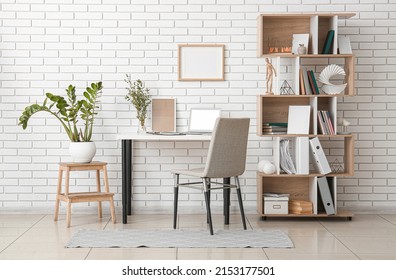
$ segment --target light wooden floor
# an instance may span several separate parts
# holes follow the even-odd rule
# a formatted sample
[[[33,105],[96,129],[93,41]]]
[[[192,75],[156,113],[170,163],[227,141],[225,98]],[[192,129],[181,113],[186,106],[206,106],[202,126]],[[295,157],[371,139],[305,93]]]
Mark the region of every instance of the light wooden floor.
[[[152,215],[144,214],[129,216],[127,225],[119,223],[121,216],[117,215],[118,223],[113,225],[108,214],[99,222],[95,214],[72,214],[72,227],[67,229],[65,225],[65,216],[60,215],[59,221],[54,223],[52,215],[24,214],[0,214],[0,259],[14,260],[19,259],[55,259],[59,260],[68,259],[78,260],[91,259],[97,260],[108,259],[138,259],[142,260],[153,259],[187,260],[196,259],[240,259],[257,260],[261,259],[280,260],[303,259],[307,260],[320,259],[330,260],[335,259],[347,260],[352,259],[387,259],[396,260],[396,214],[380,215],[356,215],[351,222],[343,219],[327,220],[306,219],[302,220],[280,219],[270,219],[262,222],[257,215],[248,215],[248,227],[255,229],[280,229],[286,232],[294,242],[295,248],[288,249],[248,248],[227,249],[215,248],[201,248],[197,249],[183,248],[158,249],[154,248],[115,248],[107,249],[87,248],[67,249],[63,246],[77,230],[90,228],[97,229],[170,229],[172,225],[172,215]],[[179,222],[179,228],[206,228],[206,217],[202,215],[180,215]],[[214,229],[239,229],[242,228],[239,215],[232,215],[230,226],[223,226],[221,215],[214,215]]]

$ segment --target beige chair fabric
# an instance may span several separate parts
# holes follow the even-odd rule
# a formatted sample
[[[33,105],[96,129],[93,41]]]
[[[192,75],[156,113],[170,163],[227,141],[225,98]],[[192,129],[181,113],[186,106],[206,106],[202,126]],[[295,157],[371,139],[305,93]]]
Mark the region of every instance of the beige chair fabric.
[[[205,167],[185,170],[173,170],[172,172],[175,176],[174,199],[174,216],[173,227],[176,228],[177,218],[178,190],[179,186],[196,186],[199,184],[203,185],[210,233],[213,236],[213,230],[210,207],[210,193],[212,189],[219,189],[217,181],[216,187],[212,188],[210,179],[217,178],[227,178],[234,177],[235,181],[235,185],[230,184],[226,184],[221,188],[236,188],[242,219],[244,229],[246,229],[246,225],[238,176],[242,175],[245,170],[248,137],[250,118],[218,118],[215,125],[208,152]],[[183,175],[201,178],[202,182],[179,183],[179,175]]]

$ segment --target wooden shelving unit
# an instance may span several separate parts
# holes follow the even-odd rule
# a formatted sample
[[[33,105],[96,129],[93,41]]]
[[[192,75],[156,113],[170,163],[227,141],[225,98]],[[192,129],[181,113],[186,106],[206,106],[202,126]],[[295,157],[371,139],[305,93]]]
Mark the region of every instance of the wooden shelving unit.
[[[312,65],[311,61],[317,61],[317,59],[326,59],[329,65],[335,59],[337,64],[342,64],[346,74],[345,81],[348,85],[342,94],[332,95],[323,94],[315,95],[288,95],[279,95],[279,92],[274,95],[258,95],[257,100],[257,135],[261,137],[272,137],[274,144],[274,154],[278,143],[282,138],[294,139],[298,137],[304,137],[311,138],[318,137],[330,162],[334,156],[331,152],[334,146],[338,149],[343,151],[343,155],[336,153],[338,158],[342,157],[342,169],[335,173],[323,175],[311,170],[309,174],[304,175],[298,174],[285,174],[280,172],[280,167],[276,165],[277,173],[269,175],[257,171],[257,212],[263,217],[344,217],[351,220],[353,213],[337,211],[337,177],[354,176],[354,135],[348,134],[337,134],[337,97],[354,96],[355,92],[354,83],[354,54],[337,54],[338,18],[348,18],[354,16],[354,13],[312,13],[289,14],[263,14],[258,16],[258,57],[267,57],[271,59],[275,69],[286,68],[291,81],[290,85],[295,89],[299,89],[299,81],[298,72],[301,66],[307,64],[318,72],[323,65],[319,66]],[[290,105],[307,105],[311,107],[309,134],[264,134],[263,125],[267,123],[288,123],[288,110]],[[263,196],[264,192],[281,193],[288,193],[291,200],[301,200],[313,202],[313,214],[293,214],[278,215],[264,213],[264,203]],[[280,41],[291,41],[293,35],[302,33],[310,33],[310,39],[308,54],[304,55],[297,55],[289,53],[270,53],[269,42],[275,37]],[[317,185],[317,177],[326,176],[336,211],[336,215],[327,215],[322,205]],[[319,133],[319,126],[317,114],[319,110],[328,111],[336,131],[336,135],[324,135]],[[331,54],[319,54],[323,45],[329,29],[335,30],[334,41]],[[274,82],[274,88],[279,90],[281,81],[279,77]],[[280,63],[284,60],[291,60],[285,64]]]

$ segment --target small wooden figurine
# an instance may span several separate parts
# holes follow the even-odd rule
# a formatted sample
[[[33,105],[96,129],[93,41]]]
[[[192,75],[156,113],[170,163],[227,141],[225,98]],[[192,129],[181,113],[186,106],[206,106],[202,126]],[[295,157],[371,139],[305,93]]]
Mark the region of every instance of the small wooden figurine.
[[[267,64],[266,67],[266,88],[267,92],[266,93],[270,95],[274,93],[272,91],[273,79],[273,75],[277,76],[276,70],[275,69],[267,57],[266,60],[265,58]]]

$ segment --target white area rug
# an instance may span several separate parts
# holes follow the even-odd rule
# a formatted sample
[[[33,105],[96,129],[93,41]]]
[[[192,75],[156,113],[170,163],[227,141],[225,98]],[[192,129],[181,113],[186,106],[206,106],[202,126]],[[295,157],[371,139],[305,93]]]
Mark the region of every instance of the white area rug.
[[[89,229],[77,231],[65,246],[67,248],[136,248],[140,247],[163,248],[264,248],[287,248],[294,247],[293,243],[287,234],[279,230],[220,230],[211,236],[207,230],[94,230]]]

